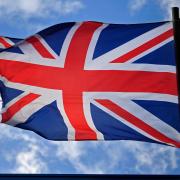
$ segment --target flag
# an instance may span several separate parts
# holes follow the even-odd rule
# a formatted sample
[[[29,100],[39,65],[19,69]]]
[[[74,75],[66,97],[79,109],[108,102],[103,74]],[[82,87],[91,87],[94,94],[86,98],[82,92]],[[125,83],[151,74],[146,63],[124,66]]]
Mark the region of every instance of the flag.
[[[23,39],[21,39],[13,38],[0,36],[0,51],[1,51],[6,48],[8,48],[12,46],[16,43],[20,41],[21,40]]]
[[[180,147],[180,116],[178,106],[178,97],[175,58],[172,22],[166,22],[123,25],[125,24],[110,24],[95,22],[84,22],[80,23],[69,23],[57,24],[19,42],[6,44],[3,40],[10,42],[11,38],[1,38],[0,43],[6,48],[0,52],[0,86],[2,101],[1,123],[33,131],[47,139],[55,140],[132,140],[159,143],[177,147]]]

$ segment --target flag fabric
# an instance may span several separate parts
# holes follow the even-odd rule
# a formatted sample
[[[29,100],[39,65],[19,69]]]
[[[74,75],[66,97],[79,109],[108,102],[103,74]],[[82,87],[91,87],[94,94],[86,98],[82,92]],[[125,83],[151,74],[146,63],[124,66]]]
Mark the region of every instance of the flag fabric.
[[[1,47],[6,49],[0,51],[0,87],[2,102],[1,122],[13,126],[33,131],[47,139],[54,140],[131,140],[142,141],[166,144],[171,146],[180,147],[180,119],[178,99],[176,71],[173,33],[172,22],[166,22],[124,25],[122,24],[108,24],[96,22],[84,22],[80,23],[68,23],[58,24],[42,31],[24,40],[16,39],[16,42],[9,38],[0,38]]]
[[[23,39],[21,39],[13,38],[0,36],[0,52],[4,49],[8,48],[12,46],[16,43],[20,41],[21,40]]]

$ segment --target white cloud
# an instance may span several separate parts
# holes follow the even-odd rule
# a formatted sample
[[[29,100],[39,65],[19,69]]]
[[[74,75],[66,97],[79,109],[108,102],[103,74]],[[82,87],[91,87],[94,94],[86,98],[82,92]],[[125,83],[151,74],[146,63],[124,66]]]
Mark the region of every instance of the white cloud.
[[[178,168],[178,164],[177,163],[180,159],[177,154],[177,149],[171,147],[153,144],[148,144],[132,142],[128,142],[123,145],[125,145],[125,149],[127,149],[128,153],[132,154],[134,157],[136,163],[135,167],[137,172],[141,173],[145,173],[158,174],[168,173],[169,168],[174,169]]]
[[[22,29],[26,31],[33,32],[35,33],[43,28],[44,28],[60,21],[61,17],[68,16],[68,15],[76,13],[81,10],[85,7],[83,2],[81,1],[83,0],[15,0],[17,1],[11,0],[0,0],[0,15],[1,21],[9,26],[11,26],[16,29]]]
[[[29,135],[31,134],[27,133],[23,130],[18,128],[18,129],[11,126],[0,123],[0,141],[6,141],[6,138],[10,140],[18,141],[20,139],[22,141],[30,143],[35,144],[37,143],[37,139],[36,139]]]
[[[130,0],[129,3],[129,7],[130,13],[134,14],[135,12],[139,11],[146,5],[148,4],[146,3],[153,3],[153,2],[160,7],[163,11],[163,15],[165,20],[171,20],[172,18],[172,12],[171,8],[174,7],[180,7],[180,0],[159,0],[155,1],[141,0]]]
[[[0,169],[0,173],[35,173],[95,173],[99,174],[104,173],[143,173],[154,174],[167,173],[180,168],[179,164],[180,162],[180,152],[174,148],[161,145],[128,141],[100,142],[60,142],[48,141],[33,133],[16,128],[1,124],[0,125],[0,144],[1,142]],[[63,168],[66,167],[66,170]]]
[[[171,16],[172,11],[171,8],[174,7],[180,7],[180,0],[158,0],[158,2],[160,6],[164,12],[165,13],[164,16],[165,20],[171,20],[172,18],[172,14]]]
[[[75,0],[77,1],[73,1],[70,3],[69,1],[65,1],[63,5],[62,3],[62,9],[63,9],[62,13],[64,14],[68,14],[74,12],[75,12],[83,8],[84,6],[81,1],[79,1]]]
[[[34,144],[30,144],[26,150],[23,150],[18,153],[16,157],[16,162],[15,167],[12,171],[12,172],[21,173],[38,173],[45,172],[47,168],[45,163],[41,160],[39,151],[40,152],[43,151],[43,149],[40,150],[38,146]]]
[[[32,0],[28,1],[22,0],[16,0],[16,3],[14,3],[14,0],[9,0],[3,1],[5,0],[0,0],[0,15],[3,19],[3,17],[16,18],[25,19],[42,17],[40,18],[48,18],[62,15],[63,14],[68,14],[73,13],[78,11],[84,7],[83,3],[79,0],[63,0],[65,1],[59,0]]]
[[[77,172],[78,173],[92,174],[95,173],[100,174],[105,173],[102,168],[101,165],[102,162],[96,162],[92,167],[92,164],[88,164],[87,162],[84,162],[83,158],[85,158],[89,156],[88,149],[89,149],[93,148],[95,144],[91,142],[86,143],[82,142],[65,142],[63,143],[55,142],[52,144],[56,145],[56,150],[57,148],[56,155],[58,159],[59,157],[59,160],[63,160],[62,159],[69,162]],[[90,145],[91,147],[87,146]],[[102,165],[104,165],[103,163]]]
[[[147,1],[148,0],[131,0],[129,4],[129,8],[131,11],[133,13],[140,10],[141,9],[146,5]]]
[[[126,141],[121,142],[85,142],[87,143],[78,142],[56,143],[57,152],[56,150],[56,156],[59,160],[63,160],[67,161],[75,168],[77,173],[95,173],[99,174],[106,173],[139,173],[158,174],[167,173],[171,170],[179,168],[178,163],[180,160],[177,149],[170,147],[160,145],[138,142]]]
[[[44,155],[46,151],[46,147],[44,148],[39,148],[41,147],[41,143],[36,136],[33,135],[33,133],[27,133],[23,130],[16,128],[8,126],[9,125],[0,124],[0,143],[4,145],[4,149],[1,149],[1,154],[6,160],[9,163],[13,165],[13,168],[9,169],[5,169],[5,172],[12,173],[38,173],[45,172],[47,169],[46,163],[41,159],[43,155]],[[7,145],[8,149],[5,147]],[[2,159],[1,155],[0,158],[1,159]]]
[[[71,160],[77,159],[85,153],[83,149],[83,148],[82,144],[77,145],[79,144],[76,142],[65,142],[61,143],[57,142],[53,142],[54,145],[56,145],[58,149],[57,150],[57,156],[58,156],[65,159],[73,159]],[[67,145],[70,144],[70,146]]]
[[[33,133],[17,128],[2,124],[0,124],[0,140],[1,146],[0,155],[0,172],[3,173],[71,173],[86,173],[90,174],[97,173],[95,174],[110,173],[129,173],[162,174],[167,174],[174,170],[180,170],[180,151],[174,148],[166,146],[147,143],[129,141],[97,142],[60,142],[48,141]],[[64,164],[71,170],[65,171],[63,168]],[[13,168],[7,165],[11,164]],[[1,166],[2,162],[3,166]]]

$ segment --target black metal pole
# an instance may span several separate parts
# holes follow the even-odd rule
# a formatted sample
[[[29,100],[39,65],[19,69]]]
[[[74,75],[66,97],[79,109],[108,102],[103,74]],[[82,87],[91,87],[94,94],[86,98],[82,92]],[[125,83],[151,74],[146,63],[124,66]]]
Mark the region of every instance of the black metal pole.
[[[179,8],[177,7],[173,7],[172,10],[173,25],[174,35],[175,49],[176,63],[177,79],[178,94],[179,108],[180,106],[180,23],[179,12]]]

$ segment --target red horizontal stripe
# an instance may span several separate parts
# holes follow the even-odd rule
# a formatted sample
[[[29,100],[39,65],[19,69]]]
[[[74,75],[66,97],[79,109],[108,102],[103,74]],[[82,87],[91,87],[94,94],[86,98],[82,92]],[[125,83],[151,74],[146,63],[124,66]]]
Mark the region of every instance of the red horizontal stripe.
[[[81,85],[82,86],[84,86],[84,91],[113,92],[147,92],[169,94],[173,95],[177,95],[177,89],[176,74],[164,72],[157,72],[135,71],[120,71],[103,70],[99,71],[85,71],[83,77],[85,77],[80,79]]]
[[[173,35],[173,30],[171,29],[167,31],[156,37],[151,40],[148,41],[142,45],[136,48],[131,51],[130,51],[127,53],[112,61],[112,63],[122,63],[127,61],[133,58],[147,50],[160,43],[164,41]]]
[[[113,112],[120,116],[121,117],[126,121],[133,125],[142,130],[153,137],[162,142],[169,144],[171,144],[179,148],[180,148],[180,142],[176,142],[176,141],[168,137],[152,127],[143,121],[131,114],[127,111],[114,103],[112,101],[108,100],[101,100],[100,99],[96,100],[98,103],[109,109]]]
[[[34,37],[31,37],[25,40],[31,44],[42,57],[51,59],[55,59],[53,56],[46,48],[37,37],[33,36]]]
[[[19,100],[16,102],[6,110],[7,111],[3,113],[2,116],[2,123],[4,123],[8,121],[20,110],[25,106],[40,96],[40,95],[35,94],[31,93],[23,97]]]
[[[0,60],[0,71],[1,75],[5,77],[10,81],[20,83],[47,88],[65,90],[70,91],[73,95],[73,90],[77,91],[81,90],[82,91],[94,92],[92,91],[115,92],[144,92],[161,93],[166,94],[177,95],[177,89],[176,74],[172,73],[164,72],[154,72],[136,71],[132,71],[94,70],[84,70],[76,72],[71,71],[61,68],[44,66],[26,63],[4,60]]]

